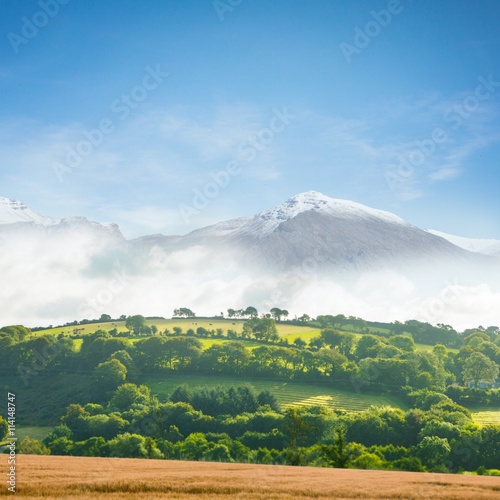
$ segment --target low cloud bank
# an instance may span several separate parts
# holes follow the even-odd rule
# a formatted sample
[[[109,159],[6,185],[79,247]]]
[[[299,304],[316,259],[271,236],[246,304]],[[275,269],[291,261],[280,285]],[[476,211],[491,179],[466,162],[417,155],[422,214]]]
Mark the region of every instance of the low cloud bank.
[[[287,308],[291,317],[305,313],[314,316],[321,314],[340,314],[357,316],[368,320],[389,321],[415,319],[433,324],[444,323],[461,330],[478,326],[500,325],[500,282],[492,276],[491,282],[472,283],[451,274],[448,279],[430,282],[429,275],[417,270],[411,278],[388,268],[339,278],[322,273],[319,269],[305,270],[279,275],[261,275],[253,269],[238,269],[200,245],[170,253],[156,246],[144,251],[112,245],[98,239],[89,239],[83,243],[72,238],[43,239],[30,237],[12,238],[3,236],[0,240],[1,257],[0,264],[0,325],[23,324],[30,327],[61,324],[69,321],[98,318],[103,312],[112,316],[138,314],[170,317],[175,307],[188,307],[200,315],[216,315],[230,308],[243,308],[251,304],[263,313],[273,307]]]

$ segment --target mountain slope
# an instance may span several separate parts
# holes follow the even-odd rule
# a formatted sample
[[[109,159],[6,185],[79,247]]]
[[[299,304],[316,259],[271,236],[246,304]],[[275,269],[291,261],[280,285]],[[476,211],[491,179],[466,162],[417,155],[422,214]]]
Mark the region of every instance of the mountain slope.
[[[57,219],[40,215],[30,209],[23,203],[17,200],[1,197],[0,198],[0,225],[7,224],[13,224],[21,222],[30,222],[46,226],[57,224],[60,219]]]
[[[469,251],[480,253],[486,255],[500,256],[500,241],[493,239],[477,239],[457,236],[434,230],[430,230],[427,232],[441,237],[460,247]]]
[[[397,266],[410,262],[444,259],[459,261],[474,260],[476,256],[442,238],[411,225],[392,213],[374,209],[350,201],[333,199],[315,191],[310,191],[294,196],[283,203],[254,216],[229,220],[191,232],[179,240],[179,245],[183,248],[194,245],[202,245],[232,254],[231,258],[240,260],[248,266],[254,266],[269,270],[282,272],[302,265],[313,258],[315,267],[343,270],[358,270],[381,265]]]
[[[101,223],[90,221],[84,217],[78,217],[56,218],[44,216],[37,213],[28,208],[25,204],[17,200],[0,197],[0,234],[21,234],[25,236],[31,235],[35,237],[44,236],[48,238],[56,238],[66,236],[81,238],[88,237],[95,237],[120,241],[125,240],[117,225],[113,223]]]

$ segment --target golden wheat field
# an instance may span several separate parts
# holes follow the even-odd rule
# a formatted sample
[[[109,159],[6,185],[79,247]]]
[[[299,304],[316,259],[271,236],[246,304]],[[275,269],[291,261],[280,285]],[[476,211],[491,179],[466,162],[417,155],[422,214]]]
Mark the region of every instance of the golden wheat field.
[[[18,455],[16,499],[117,499],[157,499],[164,498],[180,500],[207,499],[297,500],[310,499],[430,499],[462,500],[467,499],[481,500],[500,498],[500,478],[494,477],[378,471],[345,470],[320,468],[199,462],[129,459],[119,459]],[[0,495],[12,495],[3,481]]]

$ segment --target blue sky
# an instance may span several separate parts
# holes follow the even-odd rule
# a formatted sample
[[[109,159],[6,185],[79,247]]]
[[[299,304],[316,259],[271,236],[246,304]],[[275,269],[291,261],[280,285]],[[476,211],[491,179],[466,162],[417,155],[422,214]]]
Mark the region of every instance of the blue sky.
[[[335,198],[349,199],[396,213],[413,224],[465,236],[500,238],[498,163],[500,156],[500,58],[499,3],[493,0],[389,0],[354,1],[329,0],[180,0],[176,1],[102,0],[57,0],[23,1],[4,0],[0,5],[0,195],[21,200],[40,213],[55,216],[83,215],[95,220],[117,222],[128,237],[151,233],[178,234],[225,219],[256,213],[305,190],[315,189]]]

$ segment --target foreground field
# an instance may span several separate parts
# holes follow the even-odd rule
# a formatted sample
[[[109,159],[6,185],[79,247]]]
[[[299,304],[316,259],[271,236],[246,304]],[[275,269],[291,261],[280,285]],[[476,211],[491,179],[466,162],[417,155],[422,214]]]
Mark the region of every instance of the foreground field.
[[[491,500],[500,498],[500,480],[494,477],[335,469],[198,462],[184,462],[153,460],[42,456],[24,456],[18,457],[17,471],[18,479],[16,498],[21,499],[43,498],[47,500],[64,498],[97,499],[154,499],[169,498],[178,500],[199,499],[204,500],[241,499],[272,500],[319,499],[457,499]],[[0,495],[10,494],[3,483]]]

